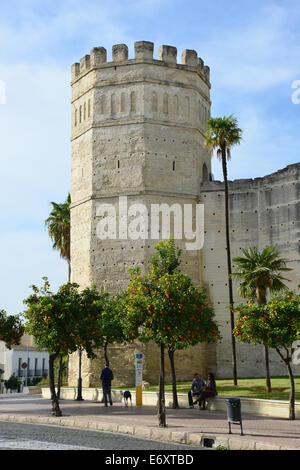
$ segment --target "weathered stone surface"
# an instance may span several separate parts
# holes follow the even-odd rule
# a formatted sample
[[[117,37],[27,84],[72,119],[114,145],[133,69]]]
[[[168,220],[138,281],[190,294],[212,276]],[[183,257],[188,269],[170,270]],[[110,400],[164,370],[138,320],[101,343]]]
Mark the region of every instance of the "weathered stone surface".
[[[171,435],[172,435],[171,431],[170,431],[166,429],[159,429],[152,428],[151,434],[151,438],[156,440],[165,441],[171,441],[172,439]]]
[[[153,55],[154,43],[147,41],[138,41],[134,43],[135,55],[135,59],[153,59]]]
[[[267,245],[277,246],[281,256],[288,260],[288,266],[294,270],[285,274],[290,281],[286,284],[293,289],[297,288],[300,270],[299,245],[300,210],[300,164],[293,164],[273,174],[260,178],[233,181],[229,182],[230,199],[230,224],[231,254],[233,258],[241,255],[241,249],[256,246],[261,250]],[[202,280],[207,289],[219,323],[223,340],[213,352],[217,366],[216,371],[218,377],[231,377],[232,371],[228,302],[227,265],[225,244],[224,185],[219,181],[203,182],[201,194],[201,200],[204,204],[205,210],[205,240],[202,252]],[[263,347],[237,343],[238,373],[240,377],[249,377],[263,375],[264,365],[264,358]],[[286,366],[279,360],[279,356],[274,350],[270,350],[270,365],[271,375],[277,375],[286,374]],[[244,301],[237,294],[238,283],[234,280],[234,301],[236,305]],[[210,345],[206,356],[210,358]],[[294,366],[295,371],[300,371],[299,366]],[[215,368],[213,364],[209,367]]]
[[[134,434],[137,436],[146,438],[150,438],[151,436],[151,428],[149,427],[135,426],[134,430]]]
[[[187,444],[198,446],[202,446],[202,434],[192,433],[188,433],[187,438]]]
[[[172,442],[184,443],[184,445],[187,441],[187,434],[189,433],[185,432],[173,431],[171,434],[171,438]]]

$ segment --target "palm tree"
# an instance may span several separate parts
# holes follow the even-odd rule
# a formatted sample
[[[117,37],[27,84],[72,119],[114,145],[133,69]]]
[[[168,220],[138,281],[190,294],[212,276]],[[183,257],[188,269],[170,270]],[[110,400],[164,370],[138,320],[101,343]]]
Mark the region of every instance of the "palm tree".
[[[68,279],[70,283],[71,277],[70,252],[70,207],[71,199],[69,193],[66,200],[64,203],[59,203],[51,202],[52,208],[49,217],[45,220],[45,224],[48,229],[48,233],[53,242],[53,249],[60,251],[60,256],[67,261],[68,265]],[[58,387],[60,391],[62,377],[63,359],[61,355],[60,357],[59,378],[58,383]]]
[[[242,137],[242,131],[238,126],[237,120],[232,114],[228,117],[218,118],[210,118],[207,122],[207,130],[205,134],[205,144],[210,150],[212,155],[216,151],[217,157],[221,160],[224,180],[225,198],[225,213],[226,235],[227,264],[230,314],[232,346],[233,366],[233,375],[234,385],[237,385],[236,345],[235,344],[235,338],[233,334],[234,325],[233,300],[233,292],[231,274],[231,253],[230,246],[229,223],[229,198],[227,172],[227,162],[231,157],[231,148],[236,145],[240,144]]]
[[[67,261],[68,265],[68,277],[70,282],[70,276],[71,272],[70,265],[70,202],[71,204],[70,194],[68,194],[67,200],[63,203],[59,203],[51,202],[52,210],[49,216],[45,221],[45,225],[46,225],[48,229],[48,233],[53,242],[53,248],[59,251],[61,257]]]
[[[282,276],[282,272],[290,271],[291,269],[286,266],[287,261],[280,257],[279,251],[274,246],[267,246],[260,252],[256,246],[242,250],[243,255],[232,259],[236,266],[236,270],[231,276],[240,280],[240,286],[238,291],[241,296],[250,300],[255,301],[259,305],[267,304],[267,292],[277,292],[288,288],[283,281],[288,280]],[[265,346],[266,387],[267,392],[271,392],[271,386],[269,366],[269,354],[267,346]]]

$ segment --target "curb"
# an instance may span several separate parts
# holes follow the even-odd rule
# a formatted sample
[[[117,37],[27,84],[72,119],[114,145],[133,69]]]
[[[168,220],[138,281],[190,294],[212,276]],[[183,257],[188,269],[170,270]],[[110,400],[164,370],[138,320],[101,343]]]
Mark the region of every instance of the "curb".
[[[237,437],[224,437],[211,434],[174,431],[154,427],[132,426],[123,424],[105,423],[100,423],[85,420],[54,417],[28,416],[0,415],[0,421],[7,421],[11,422],[61,426],[62,427],[69,427],[108,432],[115,432],[168,443],[183,444],[205,448],[209,447],[215,449],[220,446],[225,450],[299,450],[299,448],[282,446],[260,441],[250,440]]]

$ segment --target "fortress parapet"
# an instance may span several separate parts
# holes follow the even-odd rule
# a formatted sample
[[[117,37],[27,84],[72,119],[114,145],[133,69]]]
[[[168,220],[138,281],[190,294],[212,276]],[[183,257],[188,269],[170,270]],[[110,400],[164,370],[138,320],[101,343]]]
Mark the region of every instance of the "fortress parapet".
[[[96,47],[91,50],[90,55],[86,55],[80,59],[80,63],[76,63],[72,65],[72,81],[75,81],[89,71],[97,68],[114,66],[115,65],[128,65],[132,63],[146,62],[173,67],[188,69],[199,74],[204,81],[210,86],[210,70],[198,56],[196,51],[187,49],[182,52],[181,57],[181,63],[177,63],[177,48],[173,46],[165,45],[160,46],[158,50],[158,59],[154,59],[153,55],[154,49],[154,43],[147,41],[138,41],[134,43],[134,58],[129,60],[128,46],[125,44],[112,45],[112,61],[107,62],[107,52],[105,48],[101,47]]]

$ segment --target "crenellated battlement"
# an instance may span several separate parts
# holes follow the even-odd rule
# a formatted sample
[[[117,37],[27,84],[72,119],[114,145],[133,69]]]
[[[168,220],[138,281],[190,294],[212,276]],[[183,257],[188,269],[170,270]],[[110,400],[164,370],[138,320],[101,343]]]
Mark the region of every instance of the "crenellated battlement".
[[[181,63],[177,63],[177,48],[173,46],[163,45],[158,48],[158,59],[153,58],[154,47],[154,43],[147,41],[138,41],[134,43],[134,58],[129,60],[129,53],[127,44],[118,44],[112,46],[112,61],[107,62],[107,50],[103,47],[96,47],[92,49],[89,55],[86,55],[80,59],[80,62],[72,65],[72,82],[79,78],[84,74],[93,69],[115,65],[127,65],[136,62],[144,62],[186,69],[196,71],[204,80],[209,86],[210,82],[210,69],[198,55],[196,51],[187,49],[181,53]]]

